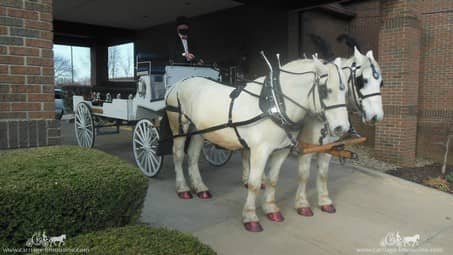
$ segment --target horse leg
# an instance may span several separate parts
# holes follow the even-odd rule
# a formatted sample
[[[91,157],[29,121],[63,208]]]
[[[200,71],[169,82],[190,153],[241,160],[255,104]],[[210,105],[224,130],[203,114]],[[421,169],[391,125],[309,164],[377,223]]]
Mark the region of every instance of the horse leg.
[[[280,150],[273,153],[272,154],[269,159],[269,164],[270,168],[268,176],[265,180],[266,186],[263,203],[262,207],[268,218],[272,221],[280,222],[284,220],[284,218],[280,211],[280,210],[276,204],[275,197],[275,188],[277,184],[281,167],[283,163],[287,157],[291,149],[283,149],[285,150]]]
[[[242,178],[243,183],[246,188],[248,188],[248,179],[250,171],[250,150],[246,149],[242,149],[244,150],[241,150],[242,162],[243,171]],[[264,189],[265,187],[264,183],[266,178],[265,173],[263,173],[262,183],[261,185],[261,189]]]
[[[331,157],[331,155],[326,153],[320,153],[317,160],[318,170],[318,174],[316,184],[317,182],[318,198],[318,203],[322,211],[329,213],[335,213],[336,210],[332,203],[331,199],[329,197],[327,183],[328,176],[329,164]]]
[[[307,199],[306,191],[306,187],[310,174],[310,169],[312,154],[306,154],[304,155],[299,155],[298,158],[299,164],[298,168],[299,174],[299,183],[298,188],[296,194],[295,202],[295,206],[297,213],[303,216],[307,216],[308,217],[313,216],[313,212],[310,207],[310,205]]]
[[[243,209],[243,220],[244,226],[248,231],[255,232],[260,232],[263,230],[258,218],[256,214],[256,198],[260,191],[262,177],[268,156],[269,156],[270,152],[269,150],[261,148],[257,148],[250,151],[250,174],[248,180],[248,190],[246,202]]]
[[[183,170],[184,150],[184,146],[186,138],[184,137],[179,137],[174,139],[173,146],[173,158],[176,176],[176,189],[178,196],[182,199],[191,199],[192,197],[191,192],[190,194],[190,189],[187,184],[184,175]]]
[[[245,187],[247,188],[249,186],[247,185],[250,172],[250,151],[247,149],[243,149],[241,150],[242,164],[243,171],[242,174],[242,181]]]
[[[198,197],[202,199],[210,199],[212,196],[208,190],[207,186],[203,182],[200,173],[198,164],[201,150],[203,146],[204,140],[200,135],[192,136],[188,150],[188,170],[190,179],[193,187]]]

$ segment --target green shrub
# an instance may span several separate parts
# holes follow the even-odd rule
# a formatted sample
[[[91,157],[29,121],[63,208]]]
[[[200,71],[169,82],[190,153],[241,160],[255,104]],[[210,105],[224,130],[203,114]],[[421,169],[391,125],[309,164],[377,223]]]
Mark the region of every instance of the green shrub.
[[[210,247],[201,243],[193,236],[173,230],[169,230],[161,228],[153,228],[143,225],[135,225],[117,228],[113,228],[101,231],[85,234],[72,238],[68,238],[65,244],[64,248],[70,248],[89,249],[88,254],[93,255],[109,254],[134,255],[138,254],[145,255],[149,254],[156,255],[192,255],[216,254]]]
[[[445,179],[450,183],[453,184],[453,172],[451,172],[447,174]]]
[[[134,167],[110,155],[94,149],[85,149],[73,146],[55,146],[2,152],[0,158],[0,240],[15,246],[23,243],[37,231],[46,231],[48,236],[57,236],[63,234],[70,236],[116,226],[121,226],[135,221],[140,214],[147,188],[148,180]]]

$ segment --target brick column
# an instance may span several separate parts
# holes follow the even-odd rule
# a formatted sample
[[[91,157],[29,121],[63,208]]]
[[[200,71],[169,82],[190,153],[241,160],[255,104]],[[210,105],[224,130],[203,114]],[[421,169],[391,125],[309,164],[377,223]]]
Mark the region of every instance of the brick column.
[[[53,64],[53,33],[52,0],[1,0],[0,5],[0,149],[17,148],[52,145],[60,143],[61,138],[59,125],[55,119]]]
[[[375,147],[378,157],[382,159],[397,163],[404,166],[409,166],[414,165],[416,152],[416,136],[418,101],[421,32],[418,7],[418,0],[386,0],[381,3],[382,24],[379,35],[379,61],[383,74],[385,86],[383,90],[383,99],[385,116],[383,122],[377,125],[376,130]]]

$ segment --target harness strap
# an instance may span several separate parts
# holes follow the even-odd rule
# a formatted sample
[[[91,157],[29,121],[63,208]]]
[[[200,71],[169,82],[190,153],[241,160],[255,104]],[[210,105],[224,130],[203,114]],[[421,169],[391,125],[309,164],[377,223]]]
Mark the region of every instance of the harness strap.
[[[370,97],[376,96],[380,96],[381,94],[382,93],[378,92],[376,93],[375,93],[364,95],[360,93],[359,96],[360,94],[361,99],[364,99]]]
[[[248,125],[265,118],[267,116],[263,113],[260,114],[250,119],[243,121],[236,122],[229,124],[227,123],[214,126],[204,129],[191,132],[189,132],[186,134],[182,134],[174,135],[173,138],[181,137],[186,136],[193,135],[202,134],[215,131],[226,128],[233,127],[231,128]]]
[[[183,114],[182,112],[181,105],[179,97],[179,95],[177,92],[176,99],[177,97],[177,102],[178,106],[177,106],[179,114],[178,116],[179,128],[179,132],[180,134],[184,133],[183,129],[182,120],[182,114]]]
[[[338,104],[336,105],[324,106],[324,109],[327,110],[338,108],[347,107],[346,104]]]
[[[174,106],[168,105],[167,104],[165,109],[166,111],[175,112],[179,112],[179,108]]]
[[[228,119],[228,125],[231,126],[232,126],[233,122],[232,121],[232,113],[235,99],[239,96],[242,90],[241,88],[237,87],[236,89],[231,92],[230,96],[231,100],[229,108]],[[247,142],[241,137],[236,126],[233,127],[233,128],[238,139],[238,140],[244,148],[249,149]]]

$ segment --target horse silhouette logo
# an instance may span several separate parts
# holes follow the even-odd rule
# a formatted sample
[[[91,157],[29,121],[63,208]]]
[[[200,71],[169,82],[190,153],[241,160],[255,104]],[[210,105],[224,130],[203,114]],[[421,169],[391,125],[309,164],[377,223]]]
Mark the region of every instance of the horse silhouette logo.
[[[416,234],[412,236],[408,236],[402,237],[399,232],[390,232],[386,234],[386,236],[381,240],[380,245],[382,247],[415,247],[419,245],[420,238],[420,234]]]

